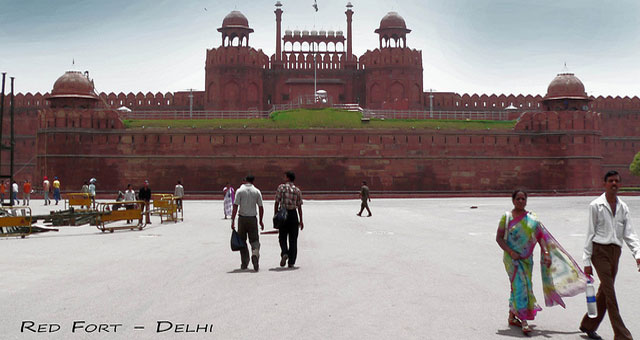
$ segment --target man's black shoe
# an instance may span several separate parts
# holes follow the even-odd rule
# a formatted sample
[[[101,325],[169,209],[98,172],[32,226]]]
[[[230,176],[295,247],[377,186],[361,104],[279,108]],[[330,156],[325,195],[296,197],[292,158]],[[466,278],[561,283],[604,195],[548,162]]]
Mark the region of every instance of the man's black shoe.
[[[589,339],[593,339],[600,340],[603,338],[594,331],[589,331],[582,327],[581,327],[578,329],[582,332],[586,333],[586,334]]]
[[[257,272],[259,269],[258,257],[256,255],[252,255],[251,259],[253,266],[254,270]]]
[[[280,267],[284,267],[288,259],[288,255],[286,254],[285,254],[281,256]]]
[[[248,264],[242,264],[241,266],[241,270],[244,270],[248,268]]]

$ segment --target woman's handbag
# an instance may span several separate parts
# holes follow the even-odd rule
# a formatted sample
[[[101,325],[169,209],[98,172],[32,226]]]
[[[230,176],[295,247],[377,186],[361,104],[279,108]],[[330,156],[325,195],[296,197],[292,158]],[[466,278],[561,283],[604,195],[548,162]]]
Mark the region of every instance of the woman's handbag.
[[[283,226],[287,218],[288,213],[286,209],[282,206],[281,206],[278,211],[273,218],[273,221],[274,229],[278,229]]]
[[[240,236],[235,229],[232,232],[230,243],[232,252],[233,251],[238,251],[242,249],[247,247],[246,242],[243,242],[243,241]]]

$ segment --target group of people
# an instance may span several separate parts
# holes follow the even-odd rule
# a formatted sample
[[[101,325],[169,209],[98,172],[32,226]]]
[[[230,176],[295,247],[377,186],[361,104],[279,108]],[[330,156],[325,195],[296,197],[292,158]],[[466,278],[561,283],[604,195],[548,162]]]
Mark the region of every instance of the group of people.
[[[0,204],[5,204],[5,195],[9,194],[8,199],[10,205],[20,205],[20,200],[18,196],[20,192],[20,186],[15,180],[11,183],[8,181],[0,181]],[[52,186],[46,175],[44,176],[42,189],[43,188],[44,200],[45,206],[50,204],[49,194],[53,188],[53,195],[57,205],[60,200],[60,182],[56,176]],[[34,191],[31,182],[27,179],[22,182],[22,205],[29,206],[31,195]]]
[[[498,244],[504,251],[503,260],[511,285],[508,321],[508,325],[520,327],[524,334],[528,335],[531,331],[528,321],[534,319],[540,308],[533,293],[532,285],[533,251],[536,244],[540,244],[541,254],[543,288],[546,306],[563,305],[562,297],[573,296],[584,291],[586,280],[593,280],[593,267],[598,275],[600,283],[596,296],[597,316],[592,318],[585,314],[578,328],[590,339],[602,339],[596,332],[607,311],[614,333],[615,339],[632,339],[632,335],[625,326],[619,312],[614,286],[622,246],[625,242],[630,249],[640,270],[640,240],[631,225],[628,205],[617,196],[621,177],[617,171],[610,171],[605,174],[603,184],[605,192],[590,203],[587,236],[583,253],[584,271],[562,247],[540,221],[534,213],[526,210],[527,194],[524,190],[516,190],[512,195],[513,209],[503,214],[498,227],[496,238]]]
[[[44,205],[50,205],[51,203],[49,196],[52,192],[55,203],[57,206],[61,200],[61,184],[59,179],[56,175],[52,184],[49,180],[47,176],[44,176],[42,185],[43,191]]]
[[[247,247],[240,249],[241,259],[241,269],[247,269],[251,259],[254,271],[259,271],[260,247],[258,225],[264,231],[264,211],[261,191],[254,186],[255,177],[249,174],[243,181],[241,187],[235,190],[228,184],[224,188],[225,198],[225,218],[231,214],[231,229],[236,230],[235,218],[238,216],[237,232],[245,246],[248,237],[252,252],[250,257]],[[287,171],[284,175],[284,183],[280,184],[276,191],[274,210],[274,217],[282,206],[287,211],[285,222],[278,228],[280,250],[280,268],[286,265],[290,268],[294,268],[297,258],[297,242],[299,231],[304,229],[302,206],[302,192],[294,183],[296,177],[293,171]],[[228,210],[230,205],[232,206],[230,214]]]

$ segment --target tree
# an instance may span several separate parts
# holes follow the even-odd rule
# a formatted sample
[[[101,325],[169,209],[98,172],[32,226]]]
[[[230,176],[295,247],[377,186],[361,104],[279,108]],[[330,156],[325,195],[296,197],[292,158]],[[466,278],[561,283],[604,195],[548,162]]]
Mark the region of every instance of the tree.
[[[640,152],[638,152],[635,156],[629,168],[631,173],[636,176],[640,176]]]

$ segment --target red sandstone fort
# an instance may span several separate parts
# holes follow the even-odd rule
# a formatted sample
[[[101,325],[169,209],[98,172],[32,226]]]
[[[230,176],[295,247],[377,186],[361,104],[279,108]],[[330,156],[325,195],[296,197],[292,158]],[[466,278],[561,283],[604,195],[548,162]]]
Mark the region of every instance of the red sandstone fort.
[[[598,191],[605,171],[613,168],[621,173],[626,186],[640,186],[640,179],[629,175],[629,164],[640,149],[640,98],[587,96],[583,83],[573,74],[563,71],[550,82],[545,95],[489,95],[424,92],[421,51],[409,48],[406,40],[410,31],[401,15],[390,11],[371,32],[379,35],[379,46],[359,56],[352,54],[352,28],[353,6],[346,4],[346,31],[293,31],[281,29],[283,10],[279,0],[275,7],[276,31],[275,54],[270,56],[249,46],[249,37],[253,30],[244,14],[234,10],[221,21],[221,46],[206,50],[204,91],[165,93],[96,93],[88,73],[69,71],[56,80],[50,93],[16,93],[14,101],[16,117],[15,176],[18,180],[29,179],[38,186],[44,176],[59,176],[65,192],[76,192],[87,178],[96,177],[103,194],[124,188],[128,182],[137,186],[148,178],[156,191],[171,190],[176,180],[181,180],[190,193],[216,193],[227,181],[239,184],[239,179],[248,172],[255,174],[258,186],[269,192],[280,182],[284,170],[293,169],[298,173],[298,184],[308,192],[346,192],[356,190],[361,180],[367,180],[374,191],[405,193],[483,193],[511,191],[515,186],[542,192],[580,193]],[[265,130],[124,128],[122,118],[140,113],[167,118],[196,114],[263,113],[274,108],[306,103],[318,88],[326,92],[325,105],[359,107],[373,114],[404,114],[423,118],[462,113],[471,119],[495,115],[518,122],[512,131],[393,130],[367,129]],[[8,95],[5,101],[3,144],[8,143]],[[6,174],[7,150],[2,153],[2,168]]]

